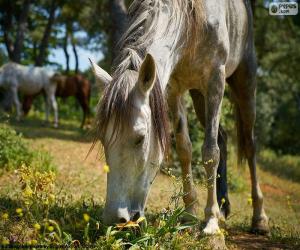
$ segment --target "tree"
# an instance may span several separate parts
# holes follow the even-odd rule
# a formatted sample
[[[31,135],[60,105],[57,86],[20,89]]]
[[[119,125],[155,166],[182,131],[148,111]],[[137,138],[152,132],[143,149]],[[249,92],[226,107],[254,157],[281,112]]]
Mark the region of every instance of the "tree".
[[[15,62],[20,63],[21,59],[21,55],[23,48],[24,40],[27,29],[27,22],[32,0],[16,1],[3,0],[0,2],[0,6],[3,12],[0,17],[1,28],[2,34],[3,32],[4,43],[6,47],[9,59]]]
[[[43,65],[45,61],[46,54],[47,48],[48,50],[49,39],[51,35],[52,27],[54,23],[55,19],[55,13],[58,7],[57,2],[57,0],[52,0],[49,7],[48,14],[49,14],[46,26],[44,32],[42,40],[39,46],[38,53],[35,63],[36,66],[41,66]]]
[[[263,1],[259,1],[255,19],[255,28],[256,46],[259,69],[258,74],[257,109],[257,133],[260,144],[270,147],[278,152],[295,154],[300,152],[300,142],[296,135],[300,133],[300,72],[296,70],[299,66],[300,60],[300,16],[290,17],[292,16],[270,16],[266,7]]]
[[[115,56],[114,49],[116,45],[121,38],[122,35],[126,28],[127,24],[127,9],[124,0],[112,0],[109,2],[110,6],[111,26],[110,36],[112,51],[113,57]]]

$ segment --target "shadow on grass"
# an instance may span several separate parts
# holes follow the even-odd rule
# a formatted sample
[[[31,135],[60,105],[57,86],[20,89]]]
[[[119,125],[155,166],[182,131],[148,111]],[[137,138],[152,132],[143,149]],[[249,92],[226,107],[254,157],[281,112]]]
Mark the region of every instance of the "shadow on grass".
[[[22,133],[25,138],[35,139],[40,138],[53,138],[63,140],[69,140],[83,142],[91,142],[93,139],[92,133],[90,131],[81,129],[77,123],[73,121],[61,120],[58,128],[53,127],[52,123],[46,124],[43,120],[36,118],[32,117],[28,117],[21,121],[17,121],[13,118],[7,119],[0,118],[0,122],[7,124],[13,127],[18,133]]]
[[[294,182],[300,182],[300,156],[285,155],[281,156],[276,155],[275,153],[269,150],[265,150],[260,153],[259,159],[260,167],[264,170],[269,172],[279,177],[287,179]]]

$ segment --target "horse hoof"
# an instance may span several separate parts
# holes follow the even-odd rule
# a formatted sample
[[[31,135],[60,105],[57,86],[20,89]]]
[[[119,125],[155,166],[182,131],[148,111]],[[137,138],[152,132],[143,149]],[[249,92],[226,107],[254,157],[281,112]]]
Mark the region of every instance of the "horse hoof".
[[[225,203],[220,209],[220,213],[222,218],[224,218],[224,220],[227,219],[228,215],[229,216],[231,211],[230,207],[230,203]]]
[[[265,216],[262,217],[257,219],[255,218],[252,219],[252,221],[251,232],[256,234],[265,235],[269,234],[270,231],[268,223],[268,218]]]
[[[212,235],[219,234],[220,232],[220,231],[218,223],[218,219],[216,218],[210,218],[207,223],[204,229],[203,230],[203,234],[206,235]]]

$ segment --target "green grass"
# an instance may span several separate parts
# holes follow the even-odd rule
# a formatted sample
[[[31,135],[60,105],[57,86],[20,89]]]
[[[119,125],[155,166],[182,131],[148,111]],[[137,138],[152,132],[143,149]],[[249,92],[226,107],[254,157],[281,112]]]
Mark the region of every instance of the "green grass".
[[[86,132],[78,129],[80,120],[74,119],[62,119],[60,128],[56,129],[46,126],[41,126],[40,113],[32,113],[29,118],[20,123],[13,121],[5,124],[6,128],[18,130],[16,136],[27,145],[31,145],[30,150],[36,155],[31,168],[17,166],[13,167],[16,171],[10,171],[6,170],[0,178],[0,242],[13,246],[41,244],[45,246],[58,245],[87,247],[98,249],[172,249],[205,249],[208,240],[200,233],[203,226],[203,212],[188,224],[181,224],[181,217],[186,214],[182,208],[180,178],[176,179],[161,175],[159,183],[154,184],[151,192],[156,194],[154,198],[150,196],[145,220],[131,228],[108,227],[102,224],[102,213],[104,202],[100,197],[105,197],[105,178],[93,164],[98,159],[93,157],[87,163],[82,160],[85,156],[90,146],[90,139],[86,136]],[[253,243],[260,244],[258,248],[271,247],[278,247],[295,249],[299,248],[300,233],[300,222],[299,218],[300,210],[300,185],[293,179],[300,171],[297,167],[298,157],[277,156],[269,153],[258,161],[262,169],[259,173],[265,198],[266,211],[270,218],[271,233],[269,237],[254,236],[249,234],[251,219],[251,206],[248,202],[250,192],[249,183],[249,177],[247,168],[238,170],[235,166],[234,161],[230,155],[229,164],[230,199],[232,206],[232,214],[226,222],[222,224],[222,232],[230,249],[251,247]],[[202,212],[205,204],[206,190],[200,184],[198,189]],[[286,166],[294,166],[292,171],[282,175],[275,171],[277,160],[282,169]],[[48,169],[43,169],[41,162],[48,162],[57,166],[57,172],[53,172]],[[47,152],[38,157],[37,149]],[[23,136],[19,137],[18,132],[22,132]]]
[[[278,155],[274,152],[270,150],[265,150],[260,153],[260,157],[259,159],[264,170],[268,171],[279,176],[280,177],[288,179],[295,182],[300,182],[300,156],[290,155]]]
[[[77,245],[106,249],[118,249],[136,246],[142,248],[154,247],[157,245],[166,249],[181,249],[188,246],[194,248],[203,246],[204,239],[195,240],[195,235],[199,233],[200,224],[198,220],[190,215],[189,216],[193,220],[187,224],[180,224],[180,218],[186,215],[185,209],[178,207],[178,199],[182,199],[180,195],[175,194],[167,209],[160,213],[152,214],[148,224],[146,219],[142,218],[139,223],[137,222],[127,225],[119,225],[112,227],[108,227],[102,224],[101,220],[102,206],[95,204],[93,200],[81,200],[76,202],[72,202],[72,197],[68,195],[66,196],[55,193],[55,174],[52,172],[41,172],[35,168],[22,167],[17,174],[19,180],[16,189],[16,193],[10,197],[1,197],[0,222],[1,241],[3,245],[10,243],[10,246],[19,245],[48,245],[52,246],[63,245],[70,247]]]

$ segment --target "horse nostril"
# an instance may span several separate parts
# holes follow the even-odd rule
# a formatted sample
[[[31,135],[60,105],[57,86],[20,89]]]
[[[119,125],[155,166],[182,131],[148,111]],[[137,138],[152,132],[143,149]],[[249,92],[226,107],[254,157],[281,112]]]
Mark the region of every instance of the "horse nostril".
[[[137,221],[141,216],[139,211],[137,212],[133,215],[132,221]]]
[[[119,219],[119,222],[122,223],[126,223],[128,221],[123,217]]]

